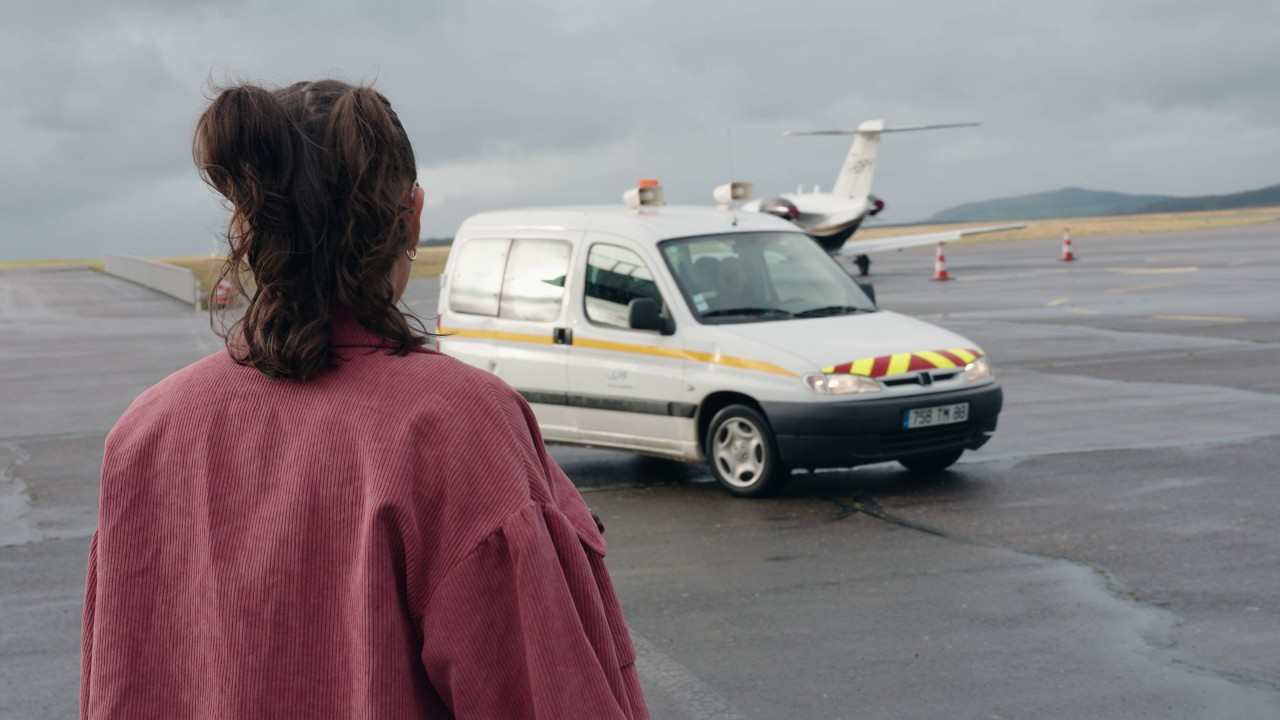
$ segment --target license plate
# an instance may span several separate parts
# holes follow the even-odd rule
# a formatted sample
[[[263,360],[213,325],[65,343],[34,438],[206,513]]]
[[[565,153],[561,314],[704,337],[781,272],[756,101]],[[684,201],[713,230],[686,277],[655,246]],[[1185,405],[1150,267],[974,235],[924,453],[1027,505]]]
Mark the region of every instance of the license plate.
[[[958,404],[912,409],[904,412],[902,428],[909,429],[965,422],[968,418],[969,403],[958,403]]]

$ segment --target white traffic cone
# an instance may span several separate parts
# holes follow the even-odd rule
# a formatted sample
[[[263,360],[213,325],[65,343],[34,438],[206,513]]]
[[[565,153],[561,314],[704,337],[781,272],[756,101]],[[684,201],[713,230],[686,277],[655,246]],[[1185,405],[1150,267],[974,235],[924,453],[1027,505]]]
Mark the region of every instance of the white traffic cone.
[[[946,281],[951,279],[946,268],[943,247],[944,243],[940,242],[937,244],[934,275],[932,279],[935,281]]]
[[[1061,261],[1068,262],[1076,260],[1072,250],[1071,237],[1069,232],[1069,228],[1064,228],[1064,234]]]

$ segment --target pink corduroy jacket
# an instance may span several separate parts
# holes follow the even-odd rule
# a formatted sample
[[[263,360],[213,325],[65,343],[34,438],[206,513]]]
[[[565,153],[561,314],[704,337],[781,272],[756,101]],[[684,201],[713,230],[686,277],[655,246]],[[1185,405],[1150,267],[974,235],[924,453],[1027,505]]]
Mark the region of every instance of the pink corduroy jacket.
[[[432,351],[389,356],[377,337],[347,319],[335,327],[334,341],[346,361],[308,384],[271,379],[220,352],[178,372],[138,397],[107,438],[102,476],[100,522],[90,549],[83,631],[81,714],[85,719],[383,719],[470,718],[639,719],[648,717],[635,667],[635,653],[603,559],[607,547],[579,493],[545,451],[535,419],[522,399],[499,379]]]

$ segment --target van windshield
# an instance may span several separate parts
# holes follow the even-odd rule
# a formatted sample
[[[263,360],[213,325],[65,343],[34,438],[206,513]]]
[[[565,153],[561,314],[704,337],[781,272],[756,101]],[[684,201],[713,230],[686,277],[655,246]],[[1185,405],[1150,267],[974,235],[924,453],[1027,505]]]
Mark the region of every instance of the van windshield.
[[[856,283],[820,245],[807,235],[793,232],[757,232],[689,237],[661,242],[659,247],[689,306],[699,321],[705,324],[743,323],[817,317],[875,311],[874,304]]]

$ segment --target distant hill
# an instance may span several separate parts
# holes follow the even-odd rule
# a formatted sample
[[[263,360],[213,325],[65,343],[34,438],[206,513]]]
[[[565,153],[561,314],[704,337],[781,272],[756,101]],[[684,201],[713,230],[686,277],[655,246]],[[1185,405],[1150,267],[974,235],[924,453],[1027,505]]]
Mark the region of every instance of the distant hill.
[[[1078,188],[1064,188],[1060,190],[961,205],[941,211],[930,218],[928,223],[1002,221],[1009,220],[1027,220],[1118,215],[1141,212],[1143,208],[1159,202],[1178,199],[1171,196],[1153,195],[1135,195]]]
[[[1135,195],[1078,188],[1065,188],[1055,191],[960,205],[936,213],[926,222],[933,223],[1052,219],[1061,218],[1231,209],[1280,205],[1280,184],[1263,189],[1226,195],[1183,198],[1157,195]]]
[[[1174,198],[1154,203],[1142,211],[1147,213],[1179,212],[1232,209],[1252,207],[1280,206],[1280,184],[1265,188],[1235,194],[1184,198]]]

